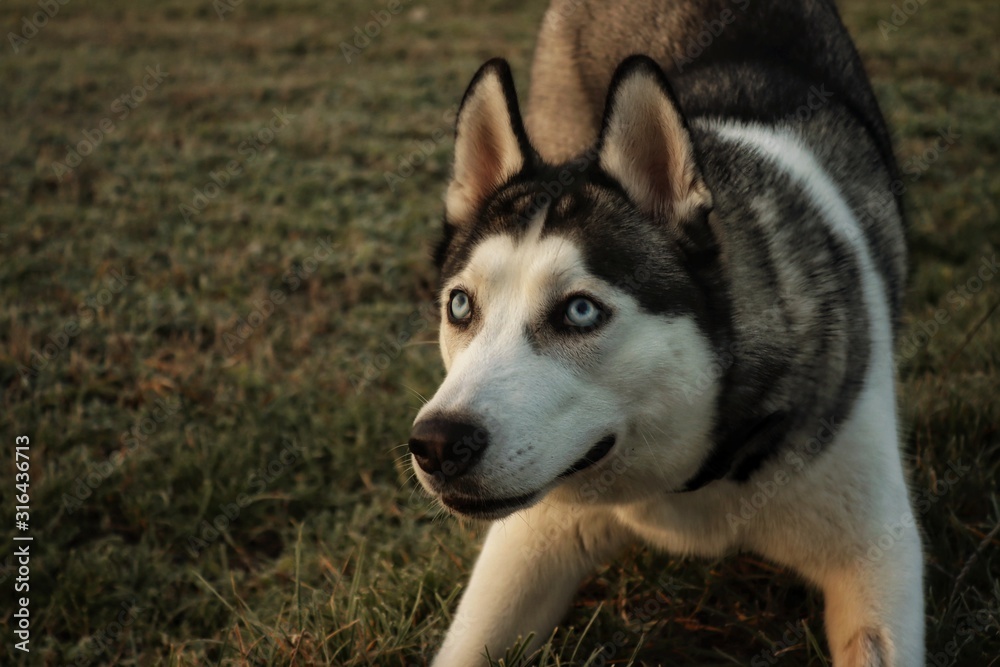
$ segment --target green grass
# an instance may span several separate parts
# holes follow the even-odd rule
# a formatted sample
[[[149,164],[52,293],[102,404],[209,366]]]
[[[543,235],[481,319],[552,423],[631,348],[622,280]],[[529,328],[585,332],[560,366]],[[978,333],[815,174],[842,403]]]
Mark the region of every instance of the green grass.
[[[437,2],[408,4],[349,65],[340,48],[382,3],[244,2],[220,19],[210,1],[68,3],[16,53],[4,38],[0,105],[0,443],[0,577],[5,601],[12,596],[14,437],[31,437],[31,655],[14,654],[12,606],[0,609],[0,664],[422,665],[440,642],[476,554],[480,529],[445,518],[414,488],[401,449],[416,409],[442,377],[429,303],[435,278],[427,250],[436,238],[451,146],[447,117],[476,67],[491,55],[507,56],[524,88],[542,2]],[[949,665],[999,665],[1000,379],[1000,279],[966,285],[999,247],[1000,60],[995,31],[1000,15],[993,0],[930,1],[885,39],[878,28],[893,6],[856,0],[842,4],[892,128],[901,165],[922,154],[948,126],[961,137],[907,185],[913,267],[906,312],[911,335],[943,309],[945,324],[901,356],[901,394],[914,487],[926,500],[928,645],[932,655],[957,642]],[[777,664],[825,666],[821,599],[789,574],[748,556],[691,563],[637,549],[587,580],[547,650],[546,664],[746,665],[752,657],[778,654]],[[75,169],[58,177],[53,165],[107,117],[114,126]],[[239,144],[265,127],[277,108],[294,116],[252,155]],[[38,4],[14,1],[0,8],[4,33],[19,30]],[[158,64],[167,75],[131,109],[121,101]],[[389,188],[388,175],[422,144],[413,173]],[[234,159],[241,172],[217,192],[205,186]],[[943,480],[953,462],[970,467],[955,486]],[[210,195],[192,215],[196,189]]]

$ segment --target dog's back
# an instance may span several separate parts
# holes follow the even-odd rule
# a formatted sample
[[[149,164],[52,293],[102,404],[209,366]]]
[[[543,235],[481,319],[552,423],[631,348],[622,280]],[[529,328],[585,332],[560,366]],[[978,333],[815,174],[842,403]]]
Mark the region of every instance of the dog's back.
[[[897,172],[889,135],[858,55],[833,3],[827,0],[708,0],[700,3],[671,0],[636,0],[625,4],[593,0],[553,0],[542,24],[534,60],[526,124],[534,145],[547,161],[563,161],[586,149],[597,139],[609,83],[617,65],[628,56],[640,52],[656,60],[670,79],[687,118],[707,115],[770,123],[797,115],[815,94],[813,86],[833,94],[822,102],[832,102],[850,111],[869,132],[893,178]]]

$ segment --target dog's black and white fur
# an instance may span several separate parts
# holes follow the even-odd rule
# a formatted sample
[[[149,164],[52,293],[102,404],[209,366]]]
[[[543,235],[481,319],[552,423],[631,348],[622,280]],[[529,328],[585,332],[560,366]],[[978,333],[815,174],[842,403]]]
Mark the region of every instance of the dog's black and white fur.
[[[441,273],[441,349],[449,374],[415,421],[409,445],[421,484],[454,513],[496,521],[435,665],[472,666],[533,632],[537,646],[558,622],[582,577],[634,539],[677,553],[710,556],[746,549],[796,570],[825,593],[828,644],[836,667],[923,666],[922,555],[899,450],[893,355],[905,270],[904,233],[889,135],[857,55],[833,5],[828,1],[724,0],[705,2],[555,0],[544,20],[535,59],[526,130],[505,61],[484,64],[468,88],[458,116],[453,178],[446,195],[445,234],[437,255]]]

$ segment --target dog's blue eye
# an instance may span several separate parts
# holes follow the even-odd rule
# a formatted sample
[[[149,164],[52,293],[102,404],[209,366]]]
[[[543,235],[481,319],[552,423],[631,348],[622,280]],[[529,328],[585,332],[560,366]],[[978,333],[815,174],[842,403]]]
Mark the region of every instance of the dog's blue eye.
[[[601,316],[601,310],[589,299],[582,297],[576,297],[571,300],[567,306],[565,315],[566,323],[576,327],[591,327],[597,324]]]
[[[456,290],[452,293],[449,305],[449,315],[453,321],[461,321],[467,319],[471,314],[471,303],[467,294],[460,290]]]

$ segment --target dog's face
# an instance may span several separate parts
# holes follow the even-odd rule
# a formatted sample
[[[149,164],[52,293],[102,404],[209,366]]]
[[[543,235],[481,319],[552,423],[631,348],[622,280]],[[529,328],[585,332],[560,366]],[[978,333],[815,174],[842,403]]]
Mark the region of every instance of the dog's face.
[[[441,313],[440,343],[448,377],[417,416],[409,444],[422,485],[456,514],[496,519],[533,504],[554,488],[584,494],[592,503],[678,489],[703,460],[716,388],[704,381],[712,356],[705,292],[697,277],[717,256],[706,226],[711,197],[698,175],[687,134],[658,72],[642,61],[622,70],[612,85],[601,142],[591,155],[557,167],[540,163],[523,131],[507,64],[491,60],[472,81],[459,113],[454,177],[446,199],[445,238],[437,255],[442,274],[439,298]],[[684,228],[691,225],[706,227],[692,235]],[[601,494],[593,492],[599,474]]]

